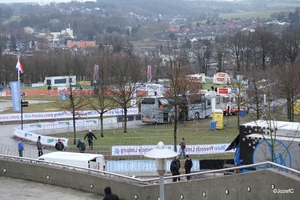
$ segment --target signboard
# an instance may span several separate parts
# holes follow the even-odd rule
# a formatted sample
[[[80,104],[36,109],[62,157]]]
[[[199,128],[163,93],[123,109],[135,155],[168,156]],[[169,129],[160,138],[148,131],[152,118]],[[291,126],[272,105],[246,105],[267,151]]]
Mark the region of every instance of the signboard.
[[[14,112],[21,112],[21,102],[20,87],[20,83],[17,81],[12,82],[8,83],[10,84],[11,93],[13,109]]]
[[[231,93],[231,89],[229,88],[217,88],[217,94],[221,95],[222,94],[230,94]]]
[[[222,143],[218,144],[206,144],[192,145],[188,145],[185,150],[186,155],[192,155],[192,154],[196,155],[203,154],[203,155],[210,154],[215,154],[224,153],[227,148],[230,144],[228,143]],[[156,145],[143,145],[139,146],[133,145],[125,145],[123,146],[112,146],[112,156],[124,156],[143,155],[149,151],[150,151],[155,148],[156,148]],[[165,145],[165,148],[169,149],[174,151],[174,146],[172,145]],[[179,144],[177,147],[179,150],[179,154],[181,150]],[[226,151],[229,152],[235,152],[232,150],[230,151]]]
[[[213,79],[213,84],[229,84],[230,82],[230,76],[226,73],[221,72],[214,74]]]
[[[23,118],[25,120],[36,120],[57,119],[62,119],[73,118],[72,113],[69,111],[59,111],[55,112],[49,112],[29,113],[24,113]],[[99,117],[99,113],[97,111],[93,110],[88,110],[84,111],[79,111],[76,113],[77,117],[89,118],[98,117]],[[19,121],[20,119],[20,114],[0,114],[0,121],[4,122],[5,121]],[[103,116],[108,117],[112,117],[120,115],[123,115],[123,109],[119,108],[111,110],[105,112]],[[138,108],[128,108],[127,111],[128,116],[133,115],[138,115],[139,113]],[[20,107],[21,107],[21,103],[19,102]]]
[[[65,93],[61,93],[60,97],[62,101],[63,100],[66,100],[67,99],[67,95]]]

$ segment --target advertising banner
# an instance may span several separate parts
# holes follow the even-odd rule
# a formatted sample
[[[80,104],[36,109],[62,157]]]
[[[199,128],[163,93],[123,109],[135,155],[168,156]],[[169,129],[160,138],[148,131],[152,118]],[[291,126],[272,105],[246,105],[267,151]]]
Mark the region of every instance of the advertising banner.
[[[10,84],[11,93],[12,101],[13,111],[16,112],[21,112],[21,102],[20,87],[20,83],[17,81],[12,82],[8,83]]]

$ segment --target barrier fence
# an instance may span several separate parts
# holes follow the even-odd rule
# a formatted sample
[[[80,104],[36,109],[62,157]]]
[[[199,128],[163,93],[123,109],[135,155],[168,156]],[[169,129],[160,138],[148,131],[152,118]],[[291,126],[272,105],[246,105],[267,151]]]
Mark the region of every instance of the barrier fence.
[[[134,146],[136,144],[148,144],[156,145],[158,141],[164,141],[164,145],[173,145],[173,137],[169,136],[170,137],[146,137],[136,138],[132,137],[124,138],[120,138],[116,140],[112,138],[98,138],[103,141],[101,143],[114,144],[111,146],[105,145],[97,145],[93,147],[93,150],[90,150],[86,139],[86,145],[86,149],[85,153],[90,153],[103,154],[106,160],[119,160],[142,159],[147,159],[142,155],[113,155],[112,146]],[[213,137],[215,136],[208,137],[203,137],[199,136],[199,137],[188,138],[186,139],[192,141],[192,143],[186,145],[189,149],[189,145],[204,144],[212,144],[212,142],[220,144],[229,144],[233,141],[234,137]],[[223,153],[211,154],[194,154],[190,155],[192,159],[232,159],[234,154],[233,152],[224,152]],[[4,154],[9,155],[18,156],[17,143],[13,146],[14,145],[9,145],[4,140],[0,140],[0,154]],[[25,145],[24,157],[37,158],[38,153],[35,141],[24,141]],[[68,145],[64,151],[79,152],[78,148],[74,145]],[[52,152],[57,150],[52,146],[48,146],[44,145],[43,149],[44,153]]]
[[[173,124],[162,124],[148,125],[142,124],[140,120],[127,121],[127,130],[131,133],[139,133],[139,137],[128,137],[123,131],[124,122],[118,122],[116,117],[106,118],[104,125],[104,135],[115,134],[119,134],[121,137],[100,137],[99,132],[100,124],[96,118],[97,122],[94,126],[89,123],[76,123],[76,136],[82,138],[88,129],[97,130],[97,145],[94,146],[93,151],[89,149],[87,140],[85,140],[87,148],[86,153],[96,153],[103,154],[108,159],[114,160],[133,159],[141,159],[142,155],[113,155],[112,146],[123,146],[146,145],[157,145],[158,141],[163,141],[165,145],[174,145]],[[177,143],[182,139],[179,135],[184,135],[187,131],[197,133],[192,136],[185,136],[188,149],[190,145],[215,144],[230,144],[234,139],[236,135],[232,136],[217,136],[213,135],[218,132],[210,130],[210,120],[198,120],[196,121],[184,122],[178,123],[177,130]],[[70,135],[69,139],[70,141],[65,149],[67,151],[79,152],[77,148],[73,143],[73,125],[65,125],[72,120],[66,120],[64,121],[44,122],[33,123],[24,125],[24,128],[36,135],[42,135],[56,137],[61,137],[62,134],[66,135]],[[225,152],[225,148],[223,153],[211,154],[195,154],[191,155],[192,159],[233,159],[233,152]],[[8,146],[3,143],[0,148],[0,153],[11,155],[17,155],[17,147],[12,147]],[[24,156],[35,158],[37,153],[36,147],[35,146],[36,138],[33,137],[32,141],[25,141],[33,146],[32,152],[24,152]],[[45,145],[45,151],[55,151],[54,147]],[[211,133],[211,136],[201,136],[200,132],[203,133],[202,131]],[[84,121],[93,121],[93,119],[83,120]],[[6,152],[14,152],[14,154],[10,154]],[[146,136],[141,137],[142,133]],[[198,132],[200,136],[196,136]],[[56,134],[60,134],[60,136],[56,136]]]

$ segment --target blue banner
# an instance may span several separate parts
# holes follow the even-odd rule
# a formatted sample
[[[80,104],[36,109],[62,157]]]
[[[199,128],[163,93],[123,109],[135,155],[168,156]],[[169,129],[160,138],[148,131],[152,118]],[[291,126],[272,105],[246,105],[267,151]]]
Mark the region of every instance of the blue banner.
[[[65,93],[61,93],[60,97],[62,101],[63,100],[66,100],[67,99],[67,95]]]
[[[13,81],[15,82],[10,82],[10,86],[12,101],[13,111],[16,112],[21,112],[21,102],[20,87],[20,83],[17,81]]]

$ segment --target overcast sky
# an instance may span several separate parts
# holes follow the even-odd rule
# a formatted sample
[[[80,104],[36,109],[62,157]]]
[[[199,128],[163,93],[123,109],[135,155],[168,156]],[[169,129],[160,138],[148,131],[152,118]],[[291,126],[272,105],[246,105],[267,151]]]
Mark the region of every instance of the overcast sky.
[[[33,2],[38,3],[43,2],[41,3],[56,2],[70,2],[73,0],[0,0],[0,3],[22,3]],[[83,0],[79,0],[77,1],[81,1]]]

